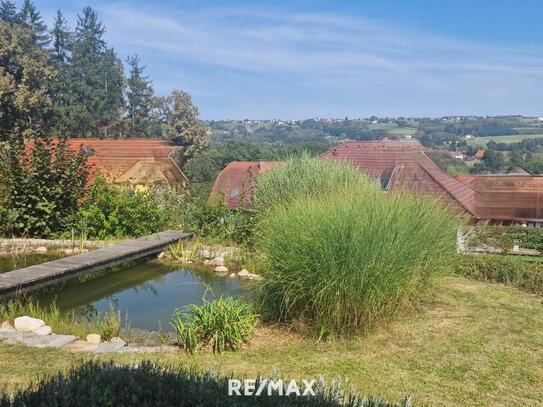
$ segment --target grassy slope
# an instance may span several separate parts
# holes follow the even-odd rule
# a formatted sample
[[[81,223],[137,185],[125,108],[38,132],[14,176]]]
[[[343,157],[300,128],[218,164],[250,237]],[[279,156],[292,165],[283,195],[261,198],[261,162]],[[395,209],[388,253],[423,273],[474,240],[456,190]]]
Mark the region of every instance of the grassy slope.
[[[478,137],[470,143],[472,144],[485,145],[490,141],[493,140],[498,143],[510,143],[519,142],[524,139],[537,138],[542,138],[543,134],[518,134],[520,135],[500,136]]]
[[[508,406],[512,405],[537,406],[543,398],[543,305],[540,297],[531,296],[515,289],[494,284],[477,282],[458,277],[445,277],[434,300],[425,304],[418,314],[405,317],[387,327],[362,338],[318,344],[277,328],[260,329],[256,337],[246,349],[240,352],[219,355],[203,354],[193,356],[179,355],[115,355],[115,360],[122,362],[136,361],[146,358],[158,359],[168,364],[179,363],[193,364],[239,375],[269,374],[273,370],[284,376],[309,378],[318,376],[347,378],[361,392],[384,395],[396,399],[407,393],[414,395],[416,400],[434,405],[479,405]],[[42,350],[0,345],[0,384],[20,385],[39,374],[49,374],[87,356],[56,350]]]

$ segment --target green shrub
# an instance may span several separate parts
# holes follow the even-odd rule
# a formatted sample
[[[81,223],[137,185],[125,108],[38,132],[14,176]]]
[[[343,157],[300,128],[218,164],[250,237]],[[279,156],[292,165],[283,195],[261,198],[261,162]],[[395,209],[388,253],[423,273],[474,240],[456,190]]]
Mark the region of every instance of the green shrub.
[[[259,177],[251,198],[254,210],[258,213],[264,213],[277,204],[286,205],[298,197],[316,197],[325,192],[336,190],[347,190],[358,185],[362,182],[367,182],[368,178],[352,166],[341,161],[316,159],[311,157],[307,154],[303,154],[299,157],[293,157],[287,160],[284,165],[275,168]]]
[[[183,367],[164,367],[148,362],[135,365],[117,365],[112,362],[91,361],[74,366],[67,374],[60,372],[51,377],[43,378],[27,387],[10,394],[0,390],[0,407],[31,406],[61,406],[65,407],[88,406],[187,406],[228,406],[247,407],[251,406],[348,407],[413,407],[412,399],[407,397],[400,403],[389,402],[379,397],[369,397],[360,395],[353,392],[348,394],[341,391],[338,385],[328,386],[319,381],[314,385],[315,396],[279,396],[275,390],[270,397],[266,392],[259,396],[228,396],[228,377],[211,372],[203,372]],[[259,378],[256,382],[256,390],[262,381],[267,379]]]
[[[221,352],[227,349],[232,350],[238,349],[241,344],[247,340],[255,328],[256,318],[251,306],[238,299],[227,297],[221,297],[211,301],[204,299],[204,304],[200,306],[192,304],[175,311],[170,323],[177,333],[177,339],[179,346],[190,352],[194,351],[199,346],[206,346],[211,345],[214,352]]]
[[[99,333],[106,341],[115,336],[119,336],[121,328],[120,318],[116,312],[112,311],[103,314],[96,312],[92,312],[82,316],[74,311],[61,311],[54,302],[48,306],[43,306],[31,297],[17,297],[8,301],[0,302],[0,321],[12,321],[16,318],[25,315],[43,320],[45,324],[51,326],[54,333],[74,335],[84,339],[91,333]]]
[[[456,272],[469,278],[486,281],[508,284],[532,293],[543,294],[543,262],[540,257],[532,259],[508,255],[488,254],[467,255],[459,255],[456,264]]]
[[[222,241],[231,241],[237,243],[242,243],[251,244],[253,231],[253,217],[251,212],[235,210],[230,209],[227,205],[219,201],[210,201],[198,199],[188,199],[185,203],[182,216],[183,230],[187,232],[193,232],[200,236],[211,240],[216,239]]]
[[[266,274],[262,287],[262,299],[265,315],[276,320],[286,321],[299,320],[306,321],[322,335],[347,332],[369,327],[409,305],[417,302],[430,285],[434,276],[447,267],[455,251],[455,220],[439,203],[430,199],[403,193],[385,194],[369,180],[360,180],[357,185],[352,185],[347,189],[336,189],[311,198],[301,197],[292,201],[288,206],[278,205],[263,218],[259,225],[258,233],[261,249],[265,257]]]
[[[76,224],[80,226],[90,238],[106,239],[111,238],[140,237],[164,230],[174,226],[172,219],[177,209],[181,206],[181,202],[177,202],[175,197],[170,196],[168,192],[156,190],[137,191],[131,188],[108,185],[104,179],[97,179],[88,192],[87,197],[77,214]]]
[[[14,136],[4,145],[0,146],[0,236],[24,236],[48,238],[70,229],[70,222],[77,210],[79,201],[84,194],[84,190],[88,177],[87,157],[82,149],[77,152],[72,152],[65,138],[54,140],[46,138],[34,137],[31,143],[18,136]]]

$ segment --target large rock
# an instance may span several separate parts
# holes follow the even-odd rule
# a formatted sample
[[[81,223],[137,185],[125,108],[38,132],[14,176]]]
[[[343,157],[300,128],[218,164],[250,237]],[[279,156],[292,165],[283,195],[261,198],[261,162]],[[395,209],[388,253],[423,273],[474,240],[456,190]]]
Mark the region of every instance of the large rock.
[[[33,331],[44,326],[45,326],[45,322],[40,319],[33,318],[28,316],[24,316],[16,318],[15,317],[14,324],[16,330],[24,332]]]
[[[117,352],[123,348],[126,344],[122,339],[118,338],[111,338],[113,339],[109,342],[104,342],[98,345],[96,349],[95,348],[94,353],[104,353]]]
[[[247,278],[249,275],[250,274],[248,270],[244,269],[243,269],[238,273],[238,277],[245,278]]]
[[[9,321],[4,321],[1,326],[1,328],[3,328],[14,329],[12,325]]]
[[[53,335],[45,336],[33,335],[35,336],[23,337],[17,341],[23,344],[29,346],[41,348],[52,347],[57,348],[62,347],[74,341],[78,338],[72,335]]]
[[[98,334],[89,334],[88,336],[87,334],[86,341],[90,344],[100,344],[101,342],[101,336]]]
[[[51,335],[52,333],[52,329],[50,326],[44,325],[46,326],[43,326],[32,331],[38,335],[43,336]]]
[[[206,264],[212,266],[223,266],[225,265],[225,261],[224,257],[220,256],[218,256],[211,260],[208,260]]]
[[[219,266],[215,267],[214,271],[218,273],[227,273],[229,271],[227,267],[223,266]]]

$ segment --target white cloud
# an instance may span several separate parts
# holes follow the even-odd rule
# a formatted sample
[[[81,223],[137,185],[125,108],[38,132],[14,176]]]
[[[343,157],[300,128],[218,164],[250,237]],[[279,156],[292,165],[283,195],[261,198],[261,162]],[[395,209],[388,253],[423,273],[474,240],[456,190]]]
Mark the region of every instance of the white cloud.
[[[239,108],[265,115],[269,111],[288,113],[306,106],[300,114],[332,114],[345,111],[348,106],[361,113],[385,111],[387,99],[408,100],[410,94],[420,103],[406,104],[402,111],[392,111],[387,114],[416,114],[435,114],[451,112],[483,113],[516,107],[507,97],[522,95],[530,100],[543,90],[543,59],[541,49],[516,48],[462,41],[411,30],[388,21],[336,14],[283,12],[245,7],[222,8],[214,7],[136,8],[125,3],[109,3],[97,8],[108,30],[107,35],[111,44],[122,53],[138,53],[144,56],[158,89],[185,87],[206,101],[218,95],[228,95]],[[326,100],[315,100],[315,88],[322,88],[320,95],[336,101],[344,99],[346,103],[326,108]],[[273,105],[271,100],[283,99],[283,106]],[[372,97],[371,101],[358,101],[362,95]],[[426,111],[422,111],[424,98],[428,101]],[[211,109],[211,115],[219,111],[218,107]]]

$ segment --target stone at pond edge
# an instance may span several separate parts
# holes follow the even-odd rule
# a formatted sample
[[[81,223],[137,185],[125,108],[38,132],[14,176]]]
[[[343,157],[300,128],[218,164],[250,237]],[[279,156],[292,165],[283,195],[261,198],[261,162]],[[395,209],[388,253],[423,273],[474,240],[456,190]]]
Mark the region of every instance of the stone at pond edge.
[[[248,270],[244,269],[243,269],[238,273],[238,277],[246,278],[249,274],[250,274]]]
[[[88,334],[86,338],[86,341],[90,344],[100,344],[101,342],[101,336],[98,334]]]
[[[9,321],[4,321],[1,326],[1,328],[3,328],[14,329],[12,325]]]
[[[20,339],[15,339],[19,342],[25,345],[39,348],[52,347],[57,348],[62,347],[78,339],[72,335],[53,335],[43,336],[35,335],[33,336],[24,337]]]
[[[34,330],[33,332],[41,336],[47,336],[52,334],[52,329],[50,326],[44,325],[46,326],[43,326]]]
[[[223,266],[219,266],[215,267],[214,271],[218,273],[227,273],[229,271],[227,267]]]
[[[29,331],[33,331],[44,326],[46,324],[42,320],[34,318],[27,316],[23,316],[21,317],[15,318],[14,323],[15,329],[25,332]]]
[[[231,273],[229,276],[230,279],[232,279],[236,278],[236,274],[235,273]]]
[[[122,339],[118,338],[112,338],[112,341],[108,342],[104,342],[98,345],[96,349],[95,348],[94,353],[105,353],[116,352],[122,349],[126,344]]]
[[[215,257],[214,259],[205,261],[204,264],[212,266],[224,266],[225,262],[224,257],[218,256],[220,257]]]

